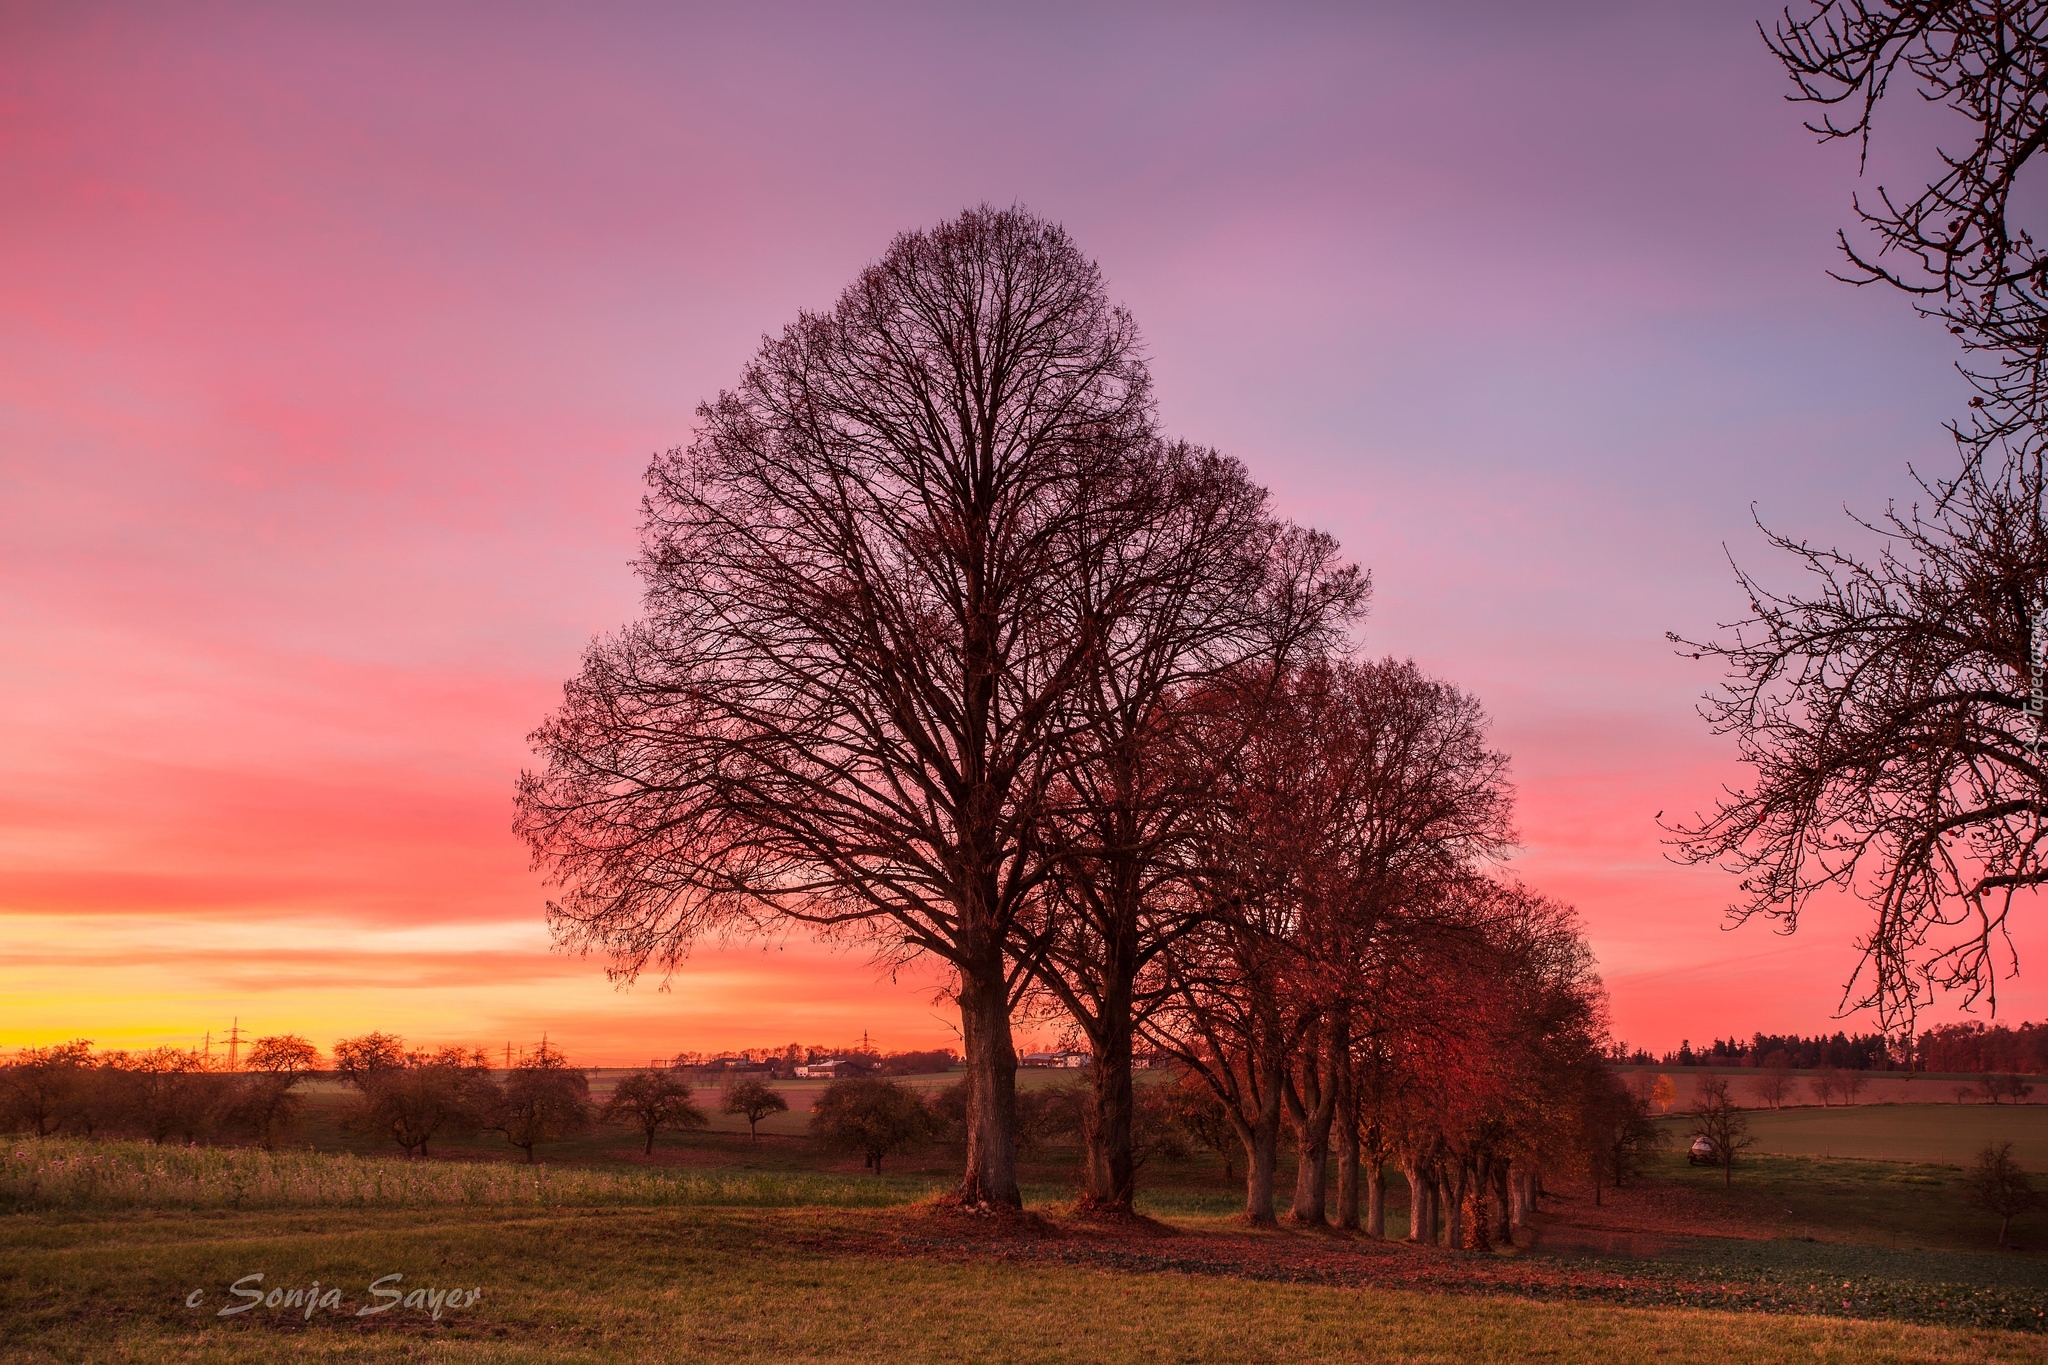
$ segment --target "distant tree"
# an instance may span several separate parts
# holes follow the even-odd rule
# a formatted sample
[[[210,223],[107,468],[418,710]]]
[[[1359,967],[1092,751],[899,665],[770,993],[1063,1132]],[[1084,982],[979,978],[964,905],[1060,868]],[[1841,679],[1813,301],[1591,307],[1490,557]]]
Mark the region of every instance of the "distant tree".
[[[0,1123],[10,1132],[24,1129],[36,1137],[55,1134],[84,1084],[92,1064],[90,1040],[80,1039],[48,1047],[18,1049],[12,1062],[0,1068]]]
[[[1669,1143],[1666,1131],[1651,1119],[1648,1102],[1602,1066],[1594,1075],[1579,1111],[1587,1165],[1592,1173],[1597,1204],[1603,1182],[1622,1188],[1627,1179],[1640,1172],[1649,1155]]]
[[[811,1113],[810,1133],[828,1149],[861,1151],[865,1166],[879,1175],[883,1158],[906,1145],[932,1138],[941,1123],[913,1090],[897,1082],[879,1077],[855,1077],[836,1080],[821,1093]]]
[[[1791,1093],[1790,1077],[1784,1069],[1772,1068],[1761,1071],[1752,1083],[1752,1090],[1760,1101],[1775,1110],[1781,1109]]]
[[[1987,1075],[1982,1083],[1982,1091],[1993,1104],[1999,1103],[2008,1098],[2017,1103],[2023,1102],[2032,1092],[2033,1087],[2017,1075]]]
[[[1661,1113],[1668,1113],[1676,1103],[1677,1097],[1676,1085],[1672,1077],[1664,1074],[1658,1074],[1655,1079],[1650,1090],[1650,1103]]]
[[[588,1077],[584,1070],[570,1066],[564,1055],[544,1041],[509,1072],[490,1106],[485,1127],[500,1134],[525,1153],[526,1163],[533,1164],[535,1145],[587,1132],[591,1121]]]
[[[433,1052],[403,1049],[402,1041],[389,1035],[373,1034],[337,1043],[333,1053],[343,1078],[358,1091],[358,1099],[342,1113],[343,1129],[391,1139],[411,1157],[427,1158],[429,1141],[440,1135],[476,1133],[493,1113],[498,1096],[486,1053],[449,1047]]]
[[[1755,1144],[1755,1138],[1750,1132],[1745,1114],[1731,1099],[1726,1078],[1710,1075],[1700,1079],[1691,1130],[1694,1137],[1705,1137],[1713,1144],[1716,1160],[1724,1168],[1724,1185],[1732,1185],[1732,1167],[1738,1155]]]
[[[1829,1106],[1838,1092],[1838,1083],[1836,1073],[1829,1070],[1814,1073],[1808,1080],[1808,1086],[1813,1098],[1824,1107]]]
[[[225,1097],[225,1077],[210,1070],[198,1050],[159,1047],[130,1057],[119,1073],[120,1114],[125,1123],[137,1129],[152,1142],[161,1145],[174,1134],[189,1142],[208,1132],[220,1117]]]
[[[245,1072],[235,1079],[235,1095],[228,1113],[228,1122],[256,1137],[261,1147],[272,1148],[278,1135],[296,1125],[303,1105],[294,1089],[303,1078],[318,1069],[320,1057],[313,1044],[295,1034],[258,1038],[248,1055]]]
[[[1831,1071],[1835,1093],[1845,1106],[1854,1105],[1865,1087],[1868,1078],[1865,1072],[1851,1068],[1836,1068]]]
[[[662,1129],[700,1129],[709,1126],[709,1117],[693,1101],[693,1089],[670,1070],[650,1067],[621,1079],[605,1102],[599,1116],[605,1122],[627,1123],[639,1128],[645,1135],[644,1154],[651,1155],[655,1134]]]
[[[746,1078],[732,1081],[721,1091],[720,1112],[743,1117],[749,1122],[750,1140],[758,1144],[758,1122],[774,1114],[786,1112],[790,1106],[783,1095],[759,1079]]]
[[[1972,1205],[2000,1218],[1999,1244],[2004,1245],[2012,1218],[2034,1207],[2040,1199],[2029,1176],[2013,1158],[2013,1142],[2006,1141],[1985,1145],[1965,1179],[1966,1196]]]

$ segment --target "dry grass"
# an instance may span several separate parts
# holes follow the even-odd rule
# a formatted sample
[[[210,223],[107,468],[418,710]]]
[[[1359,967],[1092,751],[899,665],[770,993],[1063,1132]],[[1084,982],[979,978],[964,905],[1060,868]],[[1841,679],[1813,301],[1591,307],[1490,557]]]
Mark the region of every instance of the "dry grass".
[[[888,1182],[818,1173],[720,1170],[607,1170],[566,1166],[405,1160],[287,1150],[268,1153],[254,1148],[156,1147],[136,1142],[12,1138],[0,1147],[0,1212],[160,1209],[406,1208],[453,1205],[545,1208],[696,1205],[873,1207],[921,1197],[934,1188],[924,1181]]]
[[[1394,1290],[1305,1286],[1169,1273],[1137,1274],[1015,1262],[846,1255],[806,1231],[886,1215],[681,1209],[550,1212],[448,1208],[109,1216],[28,1215],[0,1222],[0,1347],[10,1360],[235,1361],[426,1359],[471,1362],[689,1359],[859,1362],[1212,1360],[1423,1361],[1583,1360],[1904,1362],[2041,1360],[2040,1336],[1823,1318],[1551,1303]],[[268,1286],[343,1286],[348,1314],[259,1309],[226,1319],[215,1315],[230,1282],[258,1270]],[[395,1272],[411,1285],[479,1287],[480,1302],[434,1320],[422,1309],[355,1318],[371,1279]]]

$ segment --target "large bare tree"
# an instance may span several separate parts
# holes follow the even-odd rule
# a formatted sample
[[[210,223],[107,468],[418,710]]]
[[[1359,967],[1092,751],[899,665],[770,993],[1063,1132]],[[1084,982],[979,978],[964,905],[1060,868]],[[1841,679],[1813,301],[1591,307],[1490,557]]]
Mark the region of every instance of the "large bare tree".
[[[591,649],[560,710],[533,737],[545,769],[521,778],[517,827],[562,889],[549,918],[559,944],[608,954],[618,974],[674,968],[704,933],[755,929],[771,918],[870,937],[885,955],[931,954],[954,971],[969,1086],[964,1202],[1016,1206],[1015,1063],[1009,1010],[1022,979],[1010,950],[1018,917],[1042,876],[1043,805],[1070,693],[1102,643],[1103,620],[1070,590],[1105,538],[1132,535],[1152,509],[1118,504],[1136,487],[1128,466],[1152,445],[1148,384],[1134,326],[1063,231],[1020,211],[982,208],[933,230],[902,235],[826,314],[807,314],[764,344],[736,387],[702,408],[696,441],[653,461],[643,529],[646,617]]]

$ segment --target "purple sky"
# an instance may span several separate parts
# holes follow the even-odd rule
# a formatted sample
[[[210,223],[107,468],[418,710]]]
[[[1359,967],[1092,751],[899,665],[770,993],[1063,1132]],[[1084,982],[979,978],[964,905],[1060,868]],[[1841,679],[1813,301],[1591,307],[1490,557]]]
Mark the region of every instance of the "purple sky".
[[[1962,402],[1945,337],[1898,298],[1826,279],[1857,175],[1853,150],[1814,147],[1745,6],[1190,8],[749,7],[416,7],[0,7],[0,753],[0,1041],[193,1036],[238,1014],[267,1031],[384,1027],[427,1037],[551,1034],[596,1055],[808,1037],[943,1041],[928,992],[807,948],[713,953],[669,995],[613,993],[593,966],[546,956],[538,887],[509,831],[511,777],[587,638],[630,617],[638,481],[650,451],[687,441],[695,405],[732,380],[762,334],[831,299],[894,235],[981,202],[1020,203],[1065,224],[1145,330],[1167,426],[1243,456],[1291,515],[1334,531],[1376,577],[1366,649],[1411,656],[1485,700],[1521,784],[1522,875],[1583,908],[1613,992],[1616,1033],[1658,1048],[1728,1030],[1829,1028],[1861,912],[1824,910],[1791,939],[1721,929],[1724,876],[1665,863],[1652,816],[1694,810],[1737,770],[1690,710],[1710,674],[1662,642],[1738,611],[1722,547],[1770,570],[1748,516],[1838,539],[1844,505],[1872,511],[1951,458],[1939,426]],[[2017,981],[2000,1012],[2022,1018],[2048,999]]]

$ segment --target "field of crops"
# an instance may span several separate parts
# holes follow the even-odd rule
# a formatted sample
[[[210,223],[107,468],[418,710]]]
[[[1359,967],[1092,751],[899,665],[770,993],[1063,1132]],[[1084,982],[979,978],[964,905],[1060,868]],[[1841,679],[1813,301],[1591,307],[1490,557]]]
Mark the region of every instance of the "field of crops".
[[[1948,1104],[1876,1105],[1753,1111],[1747,1116],[1758,1143],[1756,1151],[1776,1154],[1967,1165],[1987,1142],[2012,1141],[2018,1160],[2032,1171],[2048,1171],[2048,1105]]]

